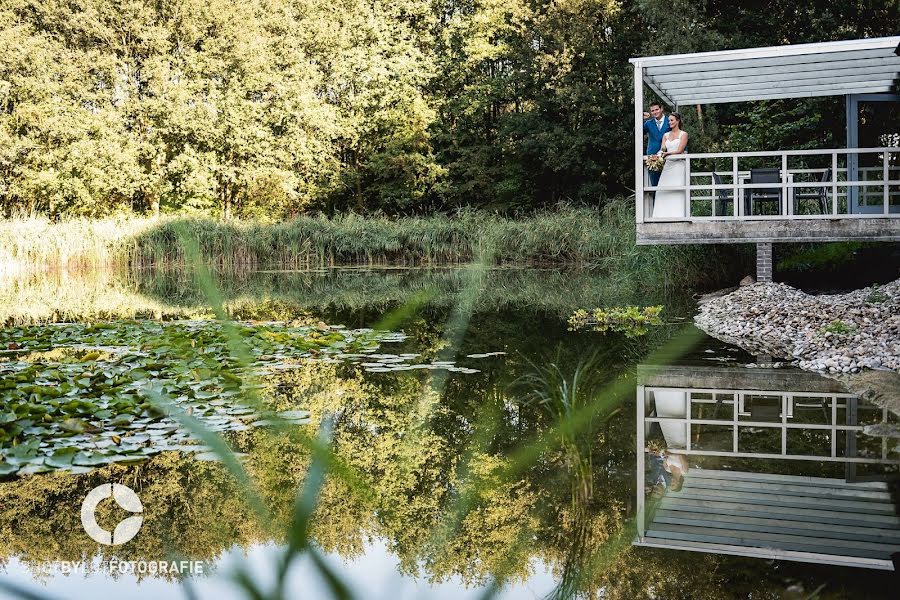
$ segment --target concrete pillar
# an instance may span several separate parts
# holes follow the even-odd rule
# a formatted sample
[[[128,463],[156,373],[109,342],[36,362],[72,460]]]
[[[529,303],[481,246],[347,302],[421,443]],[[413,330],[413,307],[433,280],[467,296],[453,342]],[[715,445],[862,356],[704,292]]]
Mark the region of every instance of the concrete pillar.
[[[768,354],[761,354],[756,356],[756,363],[761,366],[770,366],[774,364],[773,357]]]
[[[757,282],[771,282],[773,273],[772,260],[773,244],[770,242],[756,243],[756,268],[757,272],[756,277]]]

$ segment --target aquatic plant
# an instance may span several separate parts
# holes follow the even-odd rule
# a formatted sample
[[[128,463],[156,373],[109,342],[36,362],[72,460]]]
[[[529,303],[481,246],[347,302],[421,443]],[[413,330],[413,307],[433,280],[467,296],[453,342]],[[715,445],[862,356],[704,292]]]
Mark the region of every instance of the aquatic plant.
[[[101,464],[139,460],[168,449],[208,451],[154,402],[153,395],[164,394],[212,431],[239,431],[280,419],[298,423],[308,416],[305,411],[287,411],[269,415],[244,401],[247,392],[259,386],[257,376],[265,370],[296,360],[314,358],[321,359],[351,354],[362,358],[375,351],[382,341],[398,339],[395,335],[365,330],[352,331],[324,325],[232,322],[228,325],[244,346],[248,361],[237,360],[232,350],[226,325],[219,321],[123,321],[113,322],[59,324],[0,329],[0,347],[6,348],[0,369],[0,475],[40,473],[56,469],[83,472]]]
[[[647,306],[642,308],[635,306],[614,307],[606,309],[602,308],[596,308],[590,311],[579,309],[568,320],[570,330],[587,329],[593,331],[605,333],[609,331],[625,333],[626,337],[632,338],[645,335],[648,331],[648,326],[663,324],[660,315],[664,306],[658,305],[656,306]]]

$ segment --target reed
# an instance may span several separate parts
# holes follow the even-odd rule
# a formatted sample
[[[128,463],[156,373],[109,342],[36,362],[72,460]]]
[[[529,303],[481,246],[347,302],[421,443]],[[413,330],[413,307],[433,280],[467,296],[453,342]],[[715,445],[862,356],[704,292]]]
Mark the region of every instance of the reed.
[[[465,210],[456,214],[398,218],[344,214],[333,217],[303,216],[272,224],[249,221],[225,221],[202,217],[130,217],[98,220],[76,219],[57,222],[34,216],[0,221],[0,273],[21,270],[86,269],[116,266],[175,268],[184,267],[186,242],[197,246],[203,261],[218,270],[282,268],[298,269],[346,264],[383,265],[441,265],[465,263],[489,248],[496,263],[533,265],[568,264],[603,267],[608,271],[646,272],[647,277],[665,273],[665,277],[694,284],[697,273],[706,277],[729,262],[709,259],[722,249],[678,247],[639,247],[635,246],[633,216],[628,199],[615,199],[601,210],[564,206],[515,219],[481,211]]]

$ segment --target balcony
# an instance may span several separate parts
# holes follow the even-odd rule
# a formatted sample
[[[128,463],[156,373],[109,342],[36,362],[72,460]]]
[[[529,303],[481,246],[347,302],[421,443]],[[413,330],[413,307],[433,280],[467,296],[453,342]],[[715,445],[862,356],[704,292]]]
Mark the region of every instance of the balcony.
[[[900,233],[900,148],[864,148],[856,149],[789,150],[764,152],[706,153],[674,155],[666,159],[685,161],[685,178],[681,185],[650,186],[647,169],[643,169],[643,201],[636,206],[637,238],[638,244],[652,244],[863,240],[876,241],[898,240]],[[652,217],[657,192],[680,194],[684,199],[683,217]]]

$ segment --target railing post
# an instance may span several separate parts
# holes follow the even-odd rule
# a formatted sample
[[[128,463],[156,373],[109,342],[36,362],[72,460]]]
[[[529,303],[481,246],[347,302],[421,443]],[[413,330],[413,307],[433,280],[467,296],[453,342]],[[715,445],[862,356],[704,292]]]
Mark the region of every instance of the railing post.
[[[889,183],[888,185],[889,177],[889,151],[885,150],[883,154],[883,201],[884,205],[883,210],[885,216],[889,215]]]
[[[690,219],[691,215],[691,194],[690,183],[691,177],[690,158],[684,153],[680,156],[684,157],[685,165],[685,207],[684,214],[685,218]]]
[[[738,413],[739,403],[739,398],[740,394],[732,394],[733,416],[733,422],[732,426],[733,436],[733,452],[737,453],[739,448],[738,443],[738,427],[739,417]]]
[[[788,198],[788,190],[787,181],[788,175],[787,171],[788,163],[788,158],[786,153],[782,153],[781,169],[782,191],[782,205],[783,213],[786,217],[793,213],[793,200]]]
[[[645,406],[645,387],[639,384],[636,388],[637,432],[636,430],[637,452],[637,458],[636,505],[637,510],[635,515],[636,519],[637,535],[640,540],[644,537],[645,527],[645,492],[644,488],[645,466],[645,419],[646,415]]]
[[[743,215],[742,203],[739,199],[740,187],[738,177],[738,157],[734,155],[733,160],[732,170],[734,191],[733,196],[734,208],[733,213],[736,220]]]
[[[837,188],[838,173],[837,168],[838,163],[837,156],[837,152],[833,152],[832,155],[832,215],[838,215]],[[849,192],[848,194],[848,210],[849,208]],[[849,153],[848,155],[848,161],[849,159]],[[849,170],[848,175],[849,177]]]

